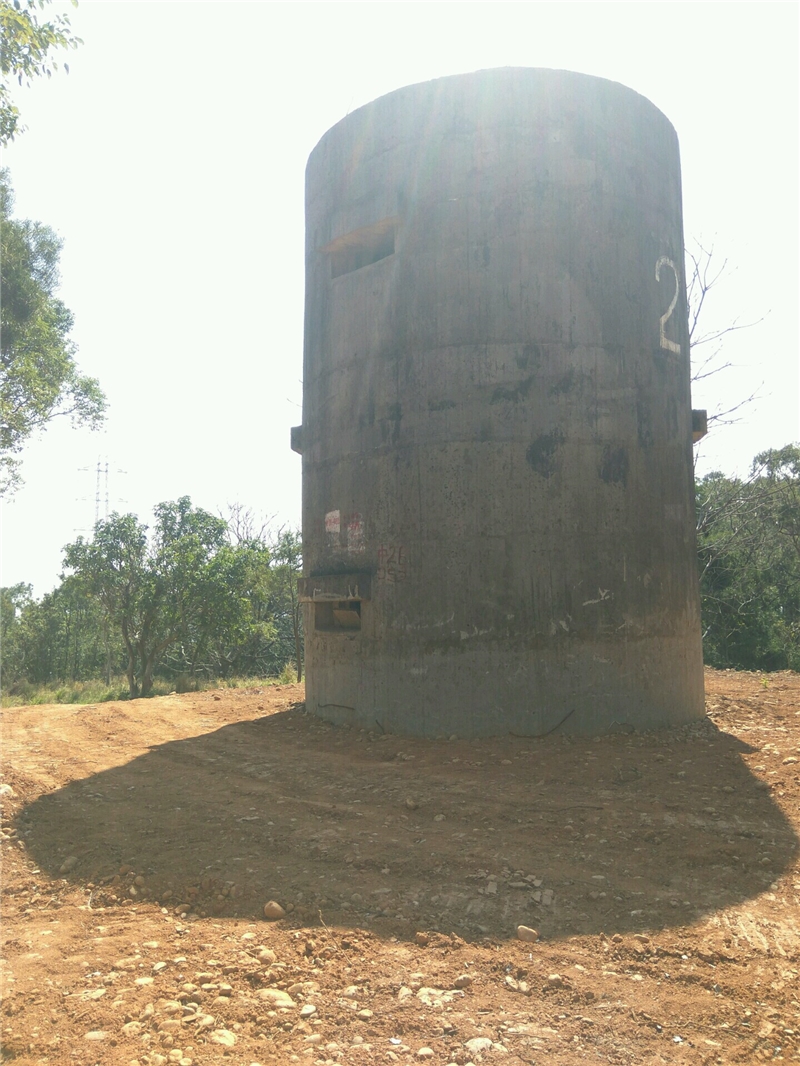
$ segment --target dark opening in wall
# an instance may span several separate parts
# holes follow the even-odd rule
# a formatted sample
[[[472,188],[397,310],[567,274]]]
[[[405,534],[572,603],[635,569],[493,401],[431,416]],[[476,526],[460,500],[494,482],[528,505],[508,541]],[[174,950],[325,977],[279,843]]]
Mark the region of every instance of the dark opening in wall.
[[[370,226],[361,228],[339,237],[321,250],[329,256],[331,267],[331,277],[334,278],[357,270],[377,262],[394,254],[398,218],[388,218]]]
[[[318,601],[314,603],[315,630],[328,632],[349,631],[361,631],[361,601],[346,600],[344,601]]]

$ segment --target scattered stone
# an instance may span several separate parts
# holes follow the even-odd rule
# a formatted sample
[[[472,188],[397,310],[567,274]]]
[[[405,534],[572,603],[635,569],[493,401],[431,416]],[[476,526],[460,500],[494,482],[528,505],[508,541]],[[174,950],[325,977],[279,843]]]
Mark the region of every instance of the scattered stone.
[[[65,874],[71,871],[78,863],[78,857],[74,855],[66,857],[59,870],[59,874]]]
[[[210,1037],[211,1041],[220,1045],[231,1048],[235,1046],[237,1042],[237,1038],[234,1033],[226,1029],[218,1029],[211,1032]]]
[[[464,1046],[470,1054],[479,1054],[492,1048],[493,1044],[492,1040],[486,1037],[475,1037],[466,1042]]]
[[[469,974],[461,974],[455,980],[452,986],[456,989],[465,989],[470,987],[473,983],[473,977]]]
[[[520,941],[531,943],[536,942],[539,938],[538,931],[530,927],[523,925],[519,925],[517,928],[517,937]]]
[[[159,961],[154,964],[152,968],[152,973],[156,974],[162,971],[167,968],[168,964],[166,961]]]
[[[406,797],[405,804],[406,808],[410,810],[414,810],[418,808],[418,804],[413,797]]]
[[[157,1009],[168,1015],[177,1015],[182,1013],[182,1004],[176,1000],[160,1000],[157,1005]]]
[[[565,986],[564,978],[558,974],[550,974],[547,980],[548,987],[553,988],[560,988]]]
[[[359,994],[359,988],[355,985],[351,985],[344,989],[341,996],[352,999],[357,999]]]
[[[85,1039],[91,1041],[103,1041],[109,1038],[109,1033],[102,1030],[95,1030],[85,1033]]]
[[[791,756],[784,759],[782,765],[792,765],[798,763],[798,758],[794,756]]]
[[[420,1047],[416,1053],[417,1058],[422,1059],[429,1059],[434,1057],[434,1052],[431,1048],[427,1047]]]
[[[296,1007],[296,1003],[287,992],[275,988],[259,989],[257,994],[261,999],[270,1004],[276,1009],[284,1007],[291,1008]]]
[[[260,947],[258,950],[258,959],[263,962],[269,964],[273,963],[277,961],[277,955],[273,950],[265,947]]]
[[[440,813],[434,816],[434,822],[441,822],[445,820],[445,815]],[[420,1049],[423,1050],[430,1050],[428,1049]],[[418,1052],[418,1056],[419,1054],[422,1052]]]
[[[452,1002],[454,994],[453,991],[430,987],[423,986],[416,993],[418,999],[426,1005],[437,1009],[441,1009],[443,1005]]]
[[[549,889],[545,889],[542,893],[542,899],[541,901],[544,906],[548,906],[552,905],[554,897],[553,891]]]
[[[318,1045],[322,1043],[323,1039],[322,1035],[318,1033],[314,1033],[305,1037],[304,1040],[305,1043],[311,1045]]]
[[[140,1022],[136,1021],[131,1021],[122,1026],[122,1033],[127,1037],[134,1037],[139,1035],[142,1030],[142,1026]]]
[[[358,1011],[356,1016],[360,1019],[365,1021],[370,1020],[373,1016],[373,1012],[368,1009],[363,1009]]]
[[[301,1018],[305,1018],[313,1016],[317,1011],[316,1005],[308,1003],[301,1008],[300,1013]]]
[[[107,989],[104,987],[100,987],[100,988],[89,990],[83,993],[81,997],[84,1000],[98,1000],[107,993]]]
[[[487,885],[485,891],[487,895],[495,895],[497,892],[497,882],[490,880]]]
[[[263,911],[265,919],[273,921],[281,919],[285,916],[286,912],[284,908],[273,899],[265,904]]]
[[[430,938],[428,934],[421,931],[415,932],[415,943],[420,946],[426,946],[430,943]]]

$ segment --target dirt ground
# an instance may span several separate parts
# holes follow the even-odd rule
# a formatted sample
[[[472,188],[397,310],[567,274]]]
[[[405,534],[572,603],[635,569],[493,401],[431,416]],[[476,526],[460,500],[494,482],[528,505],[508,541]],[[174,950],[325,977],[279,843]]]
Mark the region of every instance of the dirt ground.
[[[592,741],[559,738],[421,741],[334,728],[304,714],[302,686],[209,692],[94,706],[25,706],[3,712],[3,1062],[123,1066],[429,1062],[437,1064],[709,1063],[800,1061],[800,864],[800,675],[707,672],[707,721],[677,732],[619,734]],[[264,904],[274,899],[287,911],[279,921],[264,920]],[[539,931],[536,943],[516,939],[519,923]]]

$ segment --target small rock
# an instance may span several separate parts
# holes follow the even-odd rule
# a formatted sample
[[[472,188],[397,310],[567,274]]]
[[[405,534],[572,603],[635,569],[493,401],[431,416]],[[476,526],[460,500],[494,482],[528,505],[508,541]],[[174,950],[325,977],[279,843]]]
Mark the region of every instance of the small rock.
[[[322,1035],[318,1033],[314,1033],[305,1037],[304,1040],[305,1043],[311,1045],[318,1045],[322,1043],[323,1039]]]
[[[109,1037],[109,1033],[101,1030],[94,1030],[86,1033],[84,1039],[91,1041],[104,1041]]]
[[[497,882],[490,880],[487,884],[485,891],[487,895],[495,895],[497,892]]]
[[[517,928],[517,938],[522,941],[531,943],[536,942],[539,938],[538,931],[530,927],[523,925],[519,925]]]
[[[273,963],[277,961],[277,955],[273,950],[265,947],[258,948],[258,959],[263,962],[269,964]]]
[[[473,983],[473,977],[469,974],[462,974],[457,977],[453,983],[453,987],[457,989],[465,989],[470,987]]]
[[[420,946],[428,946],[430,939],[428,934],[421,931],[415,932],[415,943]]]
[[[407,809],[414,810],[418,808],[418,803],[411,797],[407,797],[405,801],[405,805]]]
[[[434,1057],[434,1052],[431,1048],[427,1047],[421,1047],[416,1053],[417,1058],[422,1059],[429,1059]]]
[[[131,1021],[122,1026],[122,1033],[127,1037],[134,1037],[140,1034],[142,1030],[142,1026],[140,1022],[136,1021]]]
[[[438,814],[434,816],[434,821],[437,822],[441,822],[445,820],[445,815],[443,814]],[[420,1049],[423,1050],[430,1050],[428,1049]],[[418,1052],[419,1056],[420,1052]]]
[[[71,871],[78,863],[78,857],[74,855],[66,857],[59,870],[59,874],[65,874]]]
[[[301,1018],[305,1018],[313,1016],[317,1011],[316,1005],[308,1003],[310,1004],[306,1004],[301,1008],[300,1013]]]
[[[552,890],[547,889],[542,892],[542,901],[541,901],[544,906],[550,906],[553,902],[554,894]]]
[[[488,1037],[475,1037],[465,1043],[465,1049],[471,1054],[479,1054],[492,1048],[493,1042]]]
[[[363,1009],[358,1011],[356,1016],[360,1019],[365,1021],[370,1020],[373,1016],[373,1012],[368,1009]]]
[[[234,1047],[237,1042],[237,1038],[234,1033],[226,1029],[218,1029],[211,1032],[210,1037],[211,1041],[226,1047]]]
[[[264,917],[268,920],[278,920],[284,917],[286,912],[280,904],[273,900],[271,900],[265,904],[263,909]]]
[[[548,987],[553,988],[560,988],[564,986],[564,980],[562,976],[558,974],[550,974],[547,980]]]
[[[274,988],[259,989],[257,995],[275,1008],[280,1008],[285,1007],[292,1008],[296,1006],[295,1002],[288,993],[282,990]]]
[[[159,973],[167,967],[168,963],[165,961],[159,961],[154,964],[151,971],[155,974]]]
[[[784,759],[782,765],[792,765],[798,763],[798,757],[791,756]]]

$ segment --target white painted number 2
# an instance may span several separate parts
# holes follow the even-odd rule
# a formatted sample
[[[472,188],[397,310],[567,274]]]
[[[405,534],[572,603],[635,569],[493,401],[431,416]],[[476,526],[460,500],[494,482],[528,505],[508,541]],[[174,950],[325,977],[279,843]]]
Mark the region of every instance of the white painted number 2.
[[[655,272],[656,282],[660,281],[662,267],[666,267],[672,271],[675,281],[675,290],[668,308],[666,312],[660,316],[660,344],[661,348],[680,354],[681,350],[680,344],[669,339],[666,335],[666,325],[675,308],[679,290],[679,281],[678,272],[674,263],[667,256],[661,256],[656,264]]]

